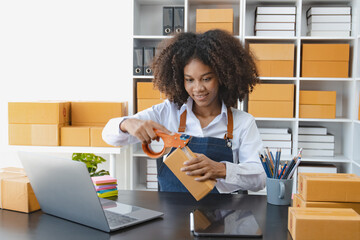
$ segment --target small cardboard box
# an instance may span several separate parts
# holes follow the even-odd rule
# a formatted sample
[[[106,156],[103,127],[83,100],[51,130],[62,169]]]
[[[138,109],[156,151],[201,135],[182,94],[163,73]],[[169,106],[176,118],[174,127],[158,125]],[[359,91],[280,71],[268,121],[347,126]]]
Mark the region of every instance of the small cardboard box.
[[[38,202],[31,186],[28,178],[27,178],[24,170],[19,168],[5,168],[0,170],[0,182],[1,186],[0,190],[0,207],[4,209],[18,211],[27,213],[35,211],[40,209],[40,206]]]
[[[22,145],[45,146],[60,146],[60,128],[64,126],[64,124],[9,124],[9,145]]]
[[[302,118],[312,118],[331,119],[335,119],[336,117],[336,105],[304,105],[300,104],[299,107],[299,117]]]
[[[360,214],[360,203],[342,202],[310,202],[306,201],[302,198],[300,194],[294,194],[293,197],[293,202],[292,206],[295,207],[306,207],[325,208],[351,208],[359,214]]]
[[[303,199],[307,201],[318,201],[322,202],[326,201],[337,202],[360,202],[360,177],[354,174],[330,173],[299,173],[298,178],[298,190]]]
[[[353,209],[323,208],[297,208],[289,207],[288,216],[288,228],[293,240],[317,240],[340,239],[360,239],[360,215],[356,213]]]
[[[259,76],[264,77],[294,77],[294,48],[295,50],[294,44],[249,44],[249,49],[254,56],[256,65],[259,73]]]
[[[164,99],[166,98],[164,94],[159,92],[159,90],[156,89],[155,90],[152,82],[138,82],[137,85],[137,98],[140,99]]]
[[[205,32],[212,29],[220,29],[225,30],[233,34],[233,9],[196,9],[196,32]]]
[[[300,91],[299,100],[299,104],[306,105],[336,105],[336,91],[306,91],[302,90]]]
[[[90,146],[90,127],[78,126],[66,126],[61,128],[61,146]]]
[[[350,44],[303,44],[302,47],[302,77],[324,77],[345,78],[349,78],[349,62]]]
[[[53,101],[55,102],[48,101],[42,102],[8,102],[8,116],[9,124],[68,124],[70,121],[70,102]]]
[[[294,106],[293,102],[289,101],[249,101],[248,104],[248,113],[255,117],[260,117],[279,118],[293,118],[293,112]]]
[[[103,126],[112,118],[127,116],[128,112],[127,102],[71,102],[71,125],[76,126]]]
[[[213,189],[215,185],[215,181],[209,180],[202,182],[196,181],[195,178],[199,176],[190,176],[183,172],[179,170],[184,167],[183,163],[189,159],[186,153],[180,148],[178,148],[166,158],[164,162],[168,167],[174,174],[182,183],[188,190],[197,201],[198,201],[204,197]],[[185,147],[188,154],[190,154],[193,158],[196,155],[187,147]]]
[[[90,130],[90,146],[93,147],[115,147],[113,146],[108,144],[102,139],[102,135],[103,127],[91,127]]]
[[[156,105],[161,103],[165,100],[161,99],[138,99],[137,102],[137,112],[139,112],[151,107],[154,105]]]
[[[252,91],[249,95],[249,99],[250,101],[254,100],[277,101],[289,101],[293,102],[294,100],[294,84],[257,84],[254,88],[253,93]]]

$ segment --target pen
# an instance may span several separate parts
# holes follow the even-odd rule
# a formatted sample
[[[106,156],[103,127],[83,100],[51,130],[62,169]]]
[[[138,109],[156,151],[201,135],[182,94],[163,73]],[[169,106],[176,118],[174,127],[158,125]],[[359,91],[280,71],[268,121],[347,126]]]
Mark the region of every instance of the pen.
[[[293,175],[296,170],[296,169],[299,165],[301,161],[302,151],[302,147],[299,151],[298,155],[297,156],[297,161],[295,166],[294,166],[287,179],[290,179]]]

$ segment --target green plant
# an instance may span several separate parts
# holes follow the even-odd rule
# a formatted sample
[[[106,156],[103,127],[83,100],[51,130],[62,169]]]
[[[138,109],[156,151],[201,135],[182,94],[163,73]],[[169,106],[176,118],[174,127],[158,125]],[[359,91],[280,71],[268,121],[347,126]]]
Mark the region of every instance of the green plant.
[[[101,170],[97,172],[97,165],[106,161],[105,159],[101,157],[91,153],[73,153],[72,158],[72,160],[77,161],[79,161],[85,163],[87,167],[91,177],[98,176],[109,175],[109,172],[104,170]]]

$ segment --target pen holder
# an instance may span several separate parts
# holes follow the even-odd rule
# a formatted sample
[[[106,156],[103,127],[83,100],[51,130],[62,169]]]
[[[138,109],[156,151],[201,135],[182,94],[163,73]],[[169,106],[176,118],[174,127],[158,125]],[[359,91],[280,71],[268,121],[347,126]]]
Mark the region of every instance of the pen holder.
[[[274,205],[290,205],[291,203],[292,189],[293,183],[293,179],[279,179],[267,178],[266,182],[267,192],[267,202]]]

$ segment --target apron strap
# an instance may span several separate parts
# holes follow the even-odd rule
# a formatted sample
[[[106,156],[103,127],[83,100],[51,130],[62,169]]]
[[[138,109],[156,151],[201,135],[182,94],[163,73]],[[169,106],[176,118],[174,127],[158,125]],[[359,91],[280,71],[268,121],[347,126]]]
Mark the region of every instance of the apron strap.
[[[227,108],[228,121],[227,128],[227,132],[224,136],[224,139],[232,139],[233,137],[233,116],[232,111],[230,107]],[[180,122],[178,130],[178,132],[185,132],[186,126],[186,118],[187,112],[186,110],[181,114],[180,118]]]

